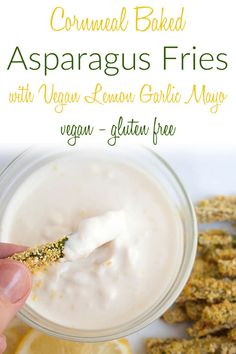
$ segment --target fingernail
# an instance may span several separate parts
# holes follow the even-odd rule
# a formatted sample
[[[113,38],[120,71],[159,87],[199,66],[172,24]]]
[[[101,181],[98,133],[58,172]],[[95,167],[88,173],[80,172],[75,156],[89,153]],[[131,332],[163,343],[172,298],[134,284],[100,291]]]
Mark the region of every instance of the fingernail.
[[[14,304],[21,300],[26,295],[29,290],[30,284],[30,279],[28,271],[21,265],[11,261],[0,261],[0,295],[6,298],[10,303]]]

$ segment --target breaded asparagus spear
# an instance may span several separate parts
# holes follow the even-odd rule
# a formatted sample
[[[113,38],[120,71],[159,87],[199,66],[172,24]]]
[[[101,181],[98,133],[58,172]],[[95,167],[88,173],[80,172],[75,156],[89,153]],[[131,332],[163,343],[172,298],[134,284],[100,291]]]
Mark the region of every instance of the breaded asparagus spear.
[[[236,327],[228,331],[227,336],[230,340],[236,341]]]
[[[184,339],[150,339],[146,341],[146,354],[209,354],[213,353],[222,354],[236,354],[236,345],[234,341],[224,336],[218,337],[209,336],[204,338]]]
[[[232,277],[230,278],[236,277],[236,258],[232,259],[234,260],[218,260],[217,266],[218,264],[218,270],[221,275],[225,277]]]
[[[177,304],[174,304],[168,311],[167,310],[163,316],[163,320],[167,323],[171,324],[184,322],[189,320],[189,318],[185,310],[185,307],[181,305]]]
[[[204,308],[206,307],[206,303],[205,302],[201,302],[187,301],[185,304],[185,309],[188,316],[191,320],[196,321],[200,319]]]
[[[191,280],[193,278],[212,277],[216,277],[218,274],[218,270],[216,265],[214,262],[210,262],[198,256],[195,261],[191,276]]]
[[[45,244],[35,248],[30,248],[23,252],[17,253],[10,257],[12,259],[25,264],[32,272],[46,268],[49,265],[57,261],[64,256],[63,252],[64,250],[65,244],[69,237],[65,236],[54,242]]]
[[[196,212],[198,220],[201,223],[206,223],[218,221],[236,221],[236,197],[234,196],[219,196],[204,200],[203,200],[199,202],[196,208]]]
[[[200,231],[198,240],[199,250],[201,252],[207,249],[214,247],[232,247],[233,243],[233,236],[231,235],[227,232],[223,230],[219,229],[212,229],[202,232],[201,233]]]
[[[177,303],[183,303],[187,301],[194,301],[203,300],[210,304],[222,302],[226,300],[233,302],[236,302],[236,281],[232,280],[224,279],[217,279],[209,277],[204,278],[192,278],[187,284],[179,298]]]
[[[193,337],[201,337],[221,331],[221,330],[234,328],[236,325],[236,303],[231,303],[225,300],[223,303],[211,305],[212,306],[207,306],[203,309],[201,317],[198,321],[194,323],[194,325],[187,330],[188,334]]]
[[[215,248],[217,249],[212,248],[211,250],[210,248],[204,256],[204,259],[208,261],[212,261],[216,262],[219,260],[234,260],[232,259],[236,258],[236,248],[229,248],[223,249]]]

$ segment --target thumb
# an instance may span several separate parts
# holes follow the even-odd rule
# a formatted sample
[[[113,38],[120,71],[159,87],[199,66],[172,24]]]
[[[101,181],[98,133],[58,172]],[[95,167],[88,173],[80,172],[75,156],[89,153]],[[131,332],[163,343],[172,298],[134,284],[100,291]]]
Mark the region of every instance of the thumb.
[[[31,288],[31,275],[29,271],[23,264],[7,259],[2,259],[0,262],[0,335],[4,330],[10,321],[15,315],[18,310],[22,307],[28,296]]]

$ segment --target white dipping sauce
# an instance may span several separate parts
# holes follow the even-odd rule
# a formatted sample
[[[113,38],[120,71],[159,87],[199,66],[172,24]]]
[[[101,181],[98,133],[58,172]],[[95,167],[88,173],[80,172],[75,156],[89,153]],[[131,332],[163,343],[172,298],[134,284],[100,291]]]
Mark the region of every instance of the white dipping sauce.
[[[84,220],[82,220],[79,226],[79,230],[71,235],[65,245],[64,253],[64,257],[65,261],[72,261],[80,258],[87,257],[95,250],[99,247],[105,244],[123,236],[124,237],[126,233],[125,220],[125,213],[122,211],[114,211],[116,212],[109,211],[101,216],[88,218]]]
[[[71,239],[66,247],[66,257],[60,262],[50,266],[46,272],[40,272],[34,275],[34,287],[27,304],[44,317],[63,326],[81,329],[95,329],[110,328],[132,320],[146,311],[157,301],[161,300],[178,273],[183,254],[183,234],[182,223],[177,209],[156,180],[141,169],[122,160],[102,152],[79,152],[62,156],[38,169],[27,178],[18,189],[8,204],[1,226],[4,241],[32,246],[55,240],[61,236],[76,233]]]

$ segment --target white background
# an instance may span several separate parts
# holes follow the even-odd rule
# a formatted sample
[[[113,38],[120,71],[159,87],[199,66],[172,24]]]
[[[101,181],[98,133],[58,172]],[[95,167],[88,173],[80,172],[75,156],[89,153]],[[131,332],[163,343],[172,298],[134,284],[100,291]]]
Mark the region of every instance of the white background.
[[[174,137],[160,138],[157,149],[163,145],[174,146],[181,144],[187,145],[191,144],[200,145],[204,142],[208,145],[235,141],[235,92],[234,81],[235,75],[234,2],[230,0],[223,1],[205,0],[177,2],[173,0],[126,1],[90,0],[85,1],[69,0],[36,2],[28,0],[4,2],[0,14],[1,51],[0,60],[0,118],[1,122],[0,133],[0,141],[3,145],[12,146],[36,142],[65,144],[65,138],[60,136],[60,125],[65,124],[93,124],[98,127],[110,127],[122,114],[126,119],[134,118],[143,123],[151,122],[155,115],[164,123],[177,125],[177,132]],[[37,90],[42,83],[53,84],[59,90],[82,91],[89,94],[99,80],[109,92],[124,90],[135,90],[145,83],[151,83],[156,90],[164,89],[169,82],[186,93],[194,83],[199,85],[206,84],[210,91],[223,90],[229,95],[217,114],[211,114],[207,106],[194,104],[184,105],[151,104],[121,105],[117,104],[105,105],[72,104],[67,106],[62,114],[54,113],[54,105],[45,105],[39,97],[33,104],[8,104],[8,93],[28,83],[33,90]],[[6,70],[16,46],[20,47],[26,61],[31,53],[38,52],[42,54],[49,52],[65,53],[94,52],[106,53],[110,52],[125,53],[125,54],[147,52],[151,53],[152,69],[146,71],[122,72],[115,77],[108,77],[102,72],[90,71],[86,69],[81,71],[64,72],[59,70],[50,72],[45,78],[42,71],[26,71],[20,66],[12,66],[11,71]],[[126,5],[130,26],[128,31],[123,33],[110,33],[54,32],[50,29],[49,22],[52,11],[55,6],[64,6],[67,15],[71,16],[96,18],[118,16],[122,7]],[[163,45],[178,45],[181,52],[188,52],[195,45],[197,54],[208,52],[215,54],[222,52],[228,53],[229,68],[224,71],[191,70],[189,66],[184,72],[178,69],[177,63],[170,63],[170,70],[164,72],[161,68]],[[185,10],[186,28],[184,32],[156,32],[134,33],[134,7],[138,5],[148,5],[154,7],[157,18],[161,7],[165,6],[166,14],[174,16],[178,15],[184,4]],[[93,140],[106,144],[108,133],[99,133]],[[135,138],[135,141],[150,144],[150,139]],[[81,138],[80,143],[92,143],[91,139]]]

